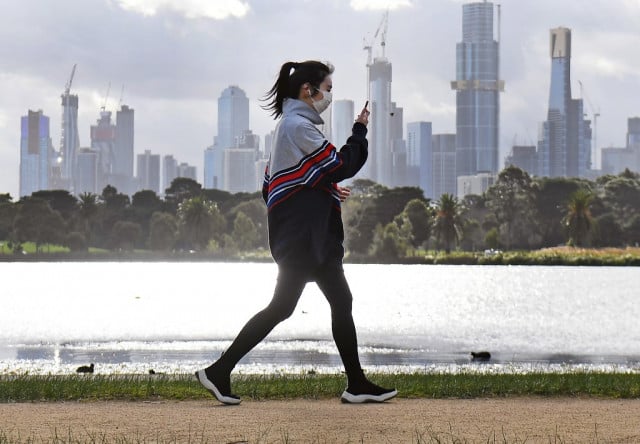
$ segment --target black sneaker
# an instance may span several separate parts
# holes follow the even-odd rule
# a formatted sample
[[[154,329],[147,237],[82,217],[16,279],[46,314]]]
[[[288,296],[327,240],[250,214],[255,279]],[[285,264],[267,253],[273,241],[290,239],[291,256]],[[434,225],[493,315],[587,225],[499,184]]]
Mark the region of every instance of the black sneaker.
[[[241,400],[237,395],[230,393],[230,389],[223,387],[222,384],[218,384],[218,386],[213,382],[207,374],[205,370],[200,370],[195,373],[195,375],[198,381],[220,402],[227,405],[235,405],[240,404]]]
[[[345,390],[341,396],[341,401],[344,403],[362,403],[373,402],[377,403],[384,402],[395,397],[398,393],[396,389],[388,389],[380,387],[368,381],[364,382],[366,383],[355,386],[350,386]]]

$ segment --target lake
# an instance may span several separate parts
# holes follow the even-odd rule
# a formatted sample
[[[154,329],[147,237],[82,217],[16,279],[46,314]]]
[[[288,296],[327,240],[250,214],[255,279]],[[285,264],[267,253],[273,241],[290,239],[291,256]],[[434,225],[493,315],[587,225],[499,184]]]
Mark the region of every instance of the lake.
[[[640,267],[385,265],[346,264],[345,270],[354,298],[353,310],[363,364],[369,371],[428,372],[517,372],[586,369],[614,371],[640,371]],[[72,263],[0,263],[0,373],[71,374],[78,365],[94,362],[99,373],[146,373],[149,369],[169,373],[190,373],[217,358],[252,314],[269,304],[278,270],[274,264],[236,263]],[[305,372],[335,372],[343,369],[331,338],[329,305],[315,284],[309,283],[292,317],[278,326],[235,370],[247,373]],[[493,357],[487,365],[470,362],[469,351],[489,350]]]

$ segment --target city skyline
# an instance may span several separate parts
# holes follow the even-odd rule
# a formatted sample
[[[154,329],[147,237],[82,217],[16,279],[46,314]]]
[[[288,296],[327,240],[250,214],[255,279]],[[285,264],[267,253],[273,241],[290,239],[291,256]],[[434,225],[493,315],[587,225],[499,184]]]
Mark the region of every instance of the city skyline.
[[[446,0],[430,2],[390,1],[377,8],[363,9],[360,2],[332,2],[326,5],[297,4],[282,0],[274,2],[234,2],[247,6],[246,11],[222,18],[203,7],[185,5],[181,8],[142,12],[136,1],[122,1],[72,2],[75,21],[50,11],[40,2],[10,5],[0,20],[0,32],[6,44],[0,50],[0,133],[0,190],[18,198],[19,148],[19,118],[30,110],[42,110],[51,120],[51,139],[56,150],[60,136],[60,98],[74,63],[79,64],[71,93],[79,96],[78,124],[81,147],[89,146],[89,126],[96,120],[108,83],[125,84],[124,102],[136,109],[136,155],[148,149],[161,155],[172,154],[202,170],[202,153],[216,134],[216,98],[227,85],[237,84],[248,93],[252,131],[262,137],[276,125],[257,100],[269,89],[281,62],[311,58],[327,59],[335,63],[334,98],[353,100],[357,111],[366,96],[366,55],[362,48],[362,38],[373,34],[386,7],[390,6],[386,52],[394,71],[392,99],[404,110],[404,123],[423,121],[433,122],[433,134],[455,133],[455,94],[448,85],[455,72],[455,46],[461,34],[461,5],[469,2]],[[501,75],[508,85],[501,98],[500,166],[514,143],[520,145],[536,144],[538,124],[546,119],[549,85],[548,30],[561,25],[573,29],[572,89],[578,91],[578,79],[585,86],[585,112],[591,116],[590,103],[602,113],[598,121],[598,148],[625,145],[627,118],[640,115],[640,106],[633,98],[640,85],[640,59],[630,56],[640,37],[635,25],[640,17],[640,4],[631,1],[589,2],[566,1],[559,5],[545,0],[532,5],[508,0],[502,2]],[[329,18],[334,25],[329,36],[310,35],[309,39],[286,40],[297,31],[311,33],[303,18],[313,14]],[[45,34],[61,27],[68,30],[54,38],[43,39],[41,34],[17,39],[20,22],[28,17],[39,24],[39,33]],[[107,101],[107,110],[117,111],[117,93]],[[286,20],[276,13],[284,8],[291,10]],[[127,23],[126,29],[116,28],[114,23]],[[94,34],[93,27],[99,20],[103,23]]]

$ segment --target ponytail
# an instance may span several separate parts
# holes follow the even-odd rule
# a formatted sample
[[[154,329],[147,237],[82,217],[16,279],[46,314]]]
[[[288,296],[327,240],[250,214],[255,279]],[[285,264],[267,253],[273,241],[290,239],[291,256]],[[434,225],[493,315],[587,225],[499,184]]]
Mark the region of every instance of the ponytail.
[[[332,65],[323,63],[316,61],[306,61],[301,63],[295,62],[285,62],[280,69],[278,77],[276,81],[263,100],[267,102],[263,109],[271,111],[271,115],[276,119],[283,114],[283,103],[286,98],[298,98],[299,93],[301,86],[305,83],[310,83],[313,87],[318,88],[325,78],[332,73],[334,69]]]

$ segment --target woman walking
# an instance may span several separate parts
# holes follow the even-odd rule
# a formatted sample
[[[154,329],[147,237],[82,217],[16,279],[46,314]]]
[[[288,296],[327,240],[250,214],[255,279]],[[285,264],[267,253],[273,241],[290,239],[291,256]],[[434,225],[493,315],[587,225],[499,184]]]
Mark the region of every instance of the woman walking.
[[[397,390],[378,387],[365,377],[358,357],[356,331],[352,315],[352,297],[342,266],[344,236],[339,204],[349,194],[349,190],[336,186],[340,181],[352,177],[363,167],[368,155],[366,137],[369,112],[365,105],[353,126],[352,134],[339,152],[315,126],[324,123],[320,115],[331,103],[332,78],[333,66],[316,61],[307,61],[302,63],[287,62],[281,68],[277,80],[267,95],[268,108],[276,119],[281,118],[276,127],[272,152],[265,174],[263,196],[268,208],[269,243],[272,255],[278,266],[278,277],[273,297],[269,305],[248,321],[230,346],[214,364],[195,373],[202,385],[224,404],[239,404],[241,399],[231,392],[230,373],[240,359],[266,337],[277,324],[291,316],[307,282],[315,281],[331,306],[332,334],[347,374],[348,384],[340,399],[346,403],[383,402],[397,395]]]

